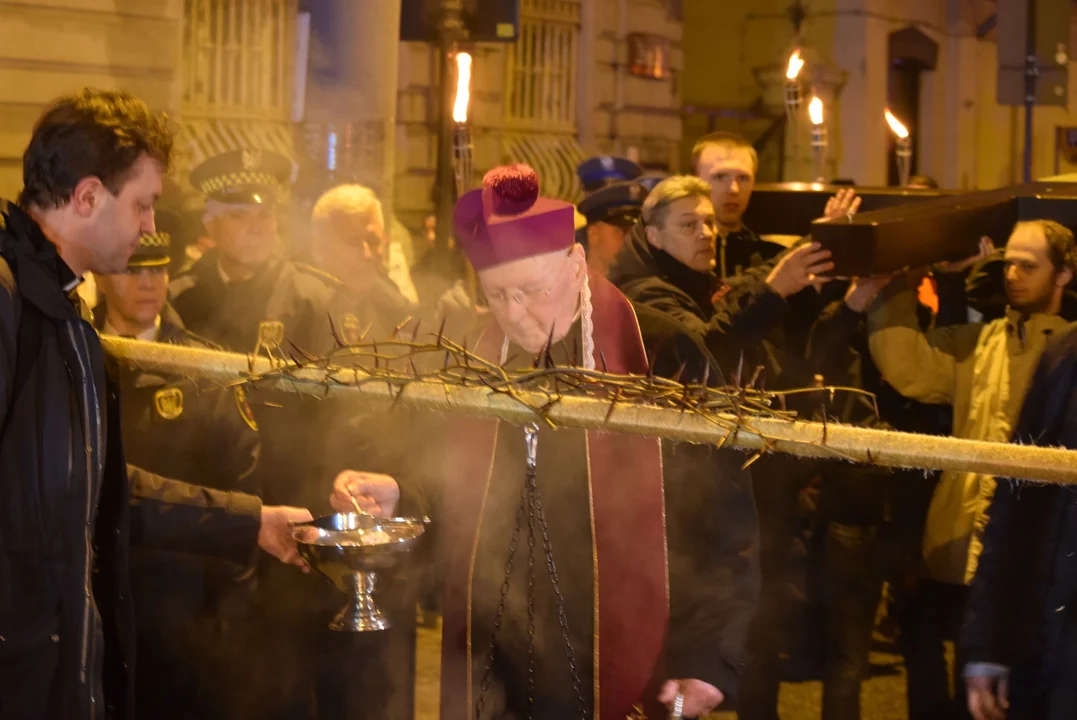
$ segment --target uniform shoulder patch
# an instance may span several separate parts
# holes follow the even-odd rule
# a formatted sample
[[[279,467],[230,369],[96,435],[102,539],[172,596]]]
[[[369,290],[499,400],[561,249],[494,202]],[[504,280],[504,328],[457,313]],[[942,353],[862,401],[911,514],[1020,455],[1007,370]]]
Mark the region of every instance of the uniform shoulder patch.
[[[165,420],[176,420],[182,415],[184,407],[184,399],[183,392],[180,388],[174,387],[166,387],[155,392],[154,399],[154,407],[158,415]]]
[[[242,386],[237,386],[233,392],[237,407],[240,415],[251,430],[257,432],[258,428],[251,405],[249,403],[247,390]]]

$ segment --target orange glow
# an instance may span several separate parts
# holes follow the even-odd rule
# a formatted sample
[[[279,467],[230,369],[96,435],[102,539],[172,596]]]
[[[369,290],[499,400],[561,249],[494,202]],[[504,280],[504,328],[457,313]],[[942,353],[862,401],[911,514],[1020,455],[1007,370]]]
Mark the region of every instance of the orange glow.
[[[788,63],[786,76],[788,80],[795,80],[798,76],[804,66],[805,62],[801,58],[799,49],[796,49],[791,55]]]
[[[824,119],[824,112],[823,104],[820,98],[816,96],[811,99],[809,106],[809,115],[812,123],[817,126],[822,124]]]
[[[885,111],[885,117],[890,128],[898,138],[904,139],[909,137],[909,132],[905,126],[892,114],[888,108]]]
[[[470,54],[461,52],[456,54],[457,72],[457,88],[453,111],[453,120],[458,123],[466,123],[470,96],[470,85],[472,62]]]

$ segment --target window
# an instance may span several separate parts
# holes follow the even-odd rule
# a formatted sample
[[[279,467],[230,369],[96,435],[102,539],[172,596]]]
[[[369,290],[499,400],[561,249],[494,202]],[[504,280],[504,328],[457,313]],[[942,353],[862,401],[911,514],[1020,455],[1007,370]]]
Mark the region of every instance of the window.
[[[183,55],[183,111],[185,116],[259,120],[286,120],[290,113],[294,31],[296,13],[295,0],[184,0]]]
[[[580,29],[580,0],[524,0],[521,4],[521,22],[519,40],[508,51],[506,123],[511,129],[571,133],[575,133],[578,41]]]

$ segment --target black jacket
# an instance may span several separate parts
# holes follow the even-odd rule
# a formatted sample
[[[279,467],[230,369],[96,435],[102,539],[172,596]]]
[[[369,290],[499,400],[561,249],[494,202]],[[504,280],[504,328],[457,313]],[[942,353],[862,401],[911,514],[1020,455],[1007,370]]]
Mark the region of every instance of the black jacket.
[[[743,453],[714,447],[662,441],[662,449],[667,509],[667,538],[671,589],[670,669],[676,676],[717,678],[721,691],[731,699],[737,695],[749,623],[755,612],[759,590],[758,525],[751,475],[743,466],[747,458]],[[741,331],[741,340],[750,342],[754,326],[733,326],[711,300],[719,282],[713,273],[696,273],[647,243],[638,224],[611,268],[611,278],[633,303],[653,373],[663,377],[675,377],[685,383],[724,384],[716,353],[732,364],[742,345],[731,337]],[[764,316],[768,308],[763,303],[756,310]],[[749,315],[741,321],[763,323]]]
[[[233,352],[253,353],[259,342],[261,325],[266,322],[282,323],[283,339],[280,344],[283,357],[302,359],[302,353],[296,351],[293,344],[305,352],[321,356],[335,347],[329,318],[340,328],[346,308],[341,303],[340,282],[309,266],[277,258],[270,260],[251,279],[225,283],[218,268],[217,251],[206,252],[187,272],[176,277],[170,284],[171,303],[187,329]]]
[[[52,680],[50,717],[67,720],[96,717],[131,718],[133,713],[132,676],[133,623],[128,574],[128,548],[131,543],[243,559],[254,553],[261,506],[255,497],[217,493],[156,476],[125,465],[120,432],[118,387],[108,375],[98,335],[80,313],[81,306],[72,291],[77,280],[28,214],[13,205],[0,206],[0,393],[0,638],[0,672],[17,665],[22,653],[58,638],[58,665]]]
[[[1011,718],[1060,720],[1073,717],[1056,709],[1077,702],[1077,690],[1072,681],[1077,661],[1077,640],[1074,636],[1073,602],[1077,594],[1077,512],[1072,489],[1064,486],[1036,484],[1000,478],[990,509],[977,571],[970,588],[965,627],[960,638],[966,663],[993,663],[1011,669]],[[1044,353],[1025,399],[1014,440],[1028,444],[1077,448],[1077,332],[1072,332]]]
[[[825,390],[807,395],[809,409],[818,417],[825,413],[830,420],[861,426],[929,434],[949,434],[949,407],[923,404],[905,398],[884,381],[870,354],[864,314],[853,311],[841,300],[836,300],[825,308],[813,325],[807,349],[808,367],[812,373],[822,376],[824,386],[860,389],[872,395],[842,391],[833,395]],[[899,471],[835,461],[823,464],[822,512],[827,519],[848,524],[876,524],[890,519],[912,539],[922,527],[936,478],[918,471]],[[933,324],[939,326],[964,323],[965,309],[961,276],[941,276],[939,280],[939,315],[933,319],[926,307],[921,322],[926,327]],[[849,286],[846,281],[832,281],[835,292],[843,295]]]
[[[733,312],[722,302],[723,282],[712,272],[701,272],[690,269],[662,250],[653,247],[647,242],[643,226],[640,222],[630,232],[611,268],[609,278],[636,307],[645,306],[661,315],[646,313],[639,316],[649,358],[663,351],[656,343],[670,320],[701,340],[722,370],[717,379],[731,382],[744,354],[742,382],[747,382],[757,366],[766,364],[759,342],[785,314],[785,303],[776,293],[763,291],[746,298]],[[650,327],[652,317],[666,317]]]

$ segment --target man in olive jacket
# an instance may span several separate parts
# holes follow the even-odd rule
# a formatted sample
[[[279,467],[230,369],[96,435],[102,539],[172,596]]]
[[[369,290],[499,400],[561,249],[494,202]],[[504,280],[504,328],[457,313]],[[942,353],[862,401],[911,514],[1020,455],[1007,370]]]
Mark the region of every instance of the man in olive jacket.
[[[128,544],[209,554],[249,564],[256,544],[286,561],[296,557],[287,523],[311,517],[303,509],[262,507],[257,498],[236,493],[221,493],[165,479],[125,465],[120,432],[118,387],[108,376],[101,344],[75,291],[84,273],[122,273],[142,234],[154,232],[153,211],[173,144],[165,122],[129,94],[86,90],[57,101],[40,117],[24,157],[24,187],[19,205],[0,203],[0,486],[0,718],[125,719],[133,716],[132,671],[133,620],[128,573]]]

